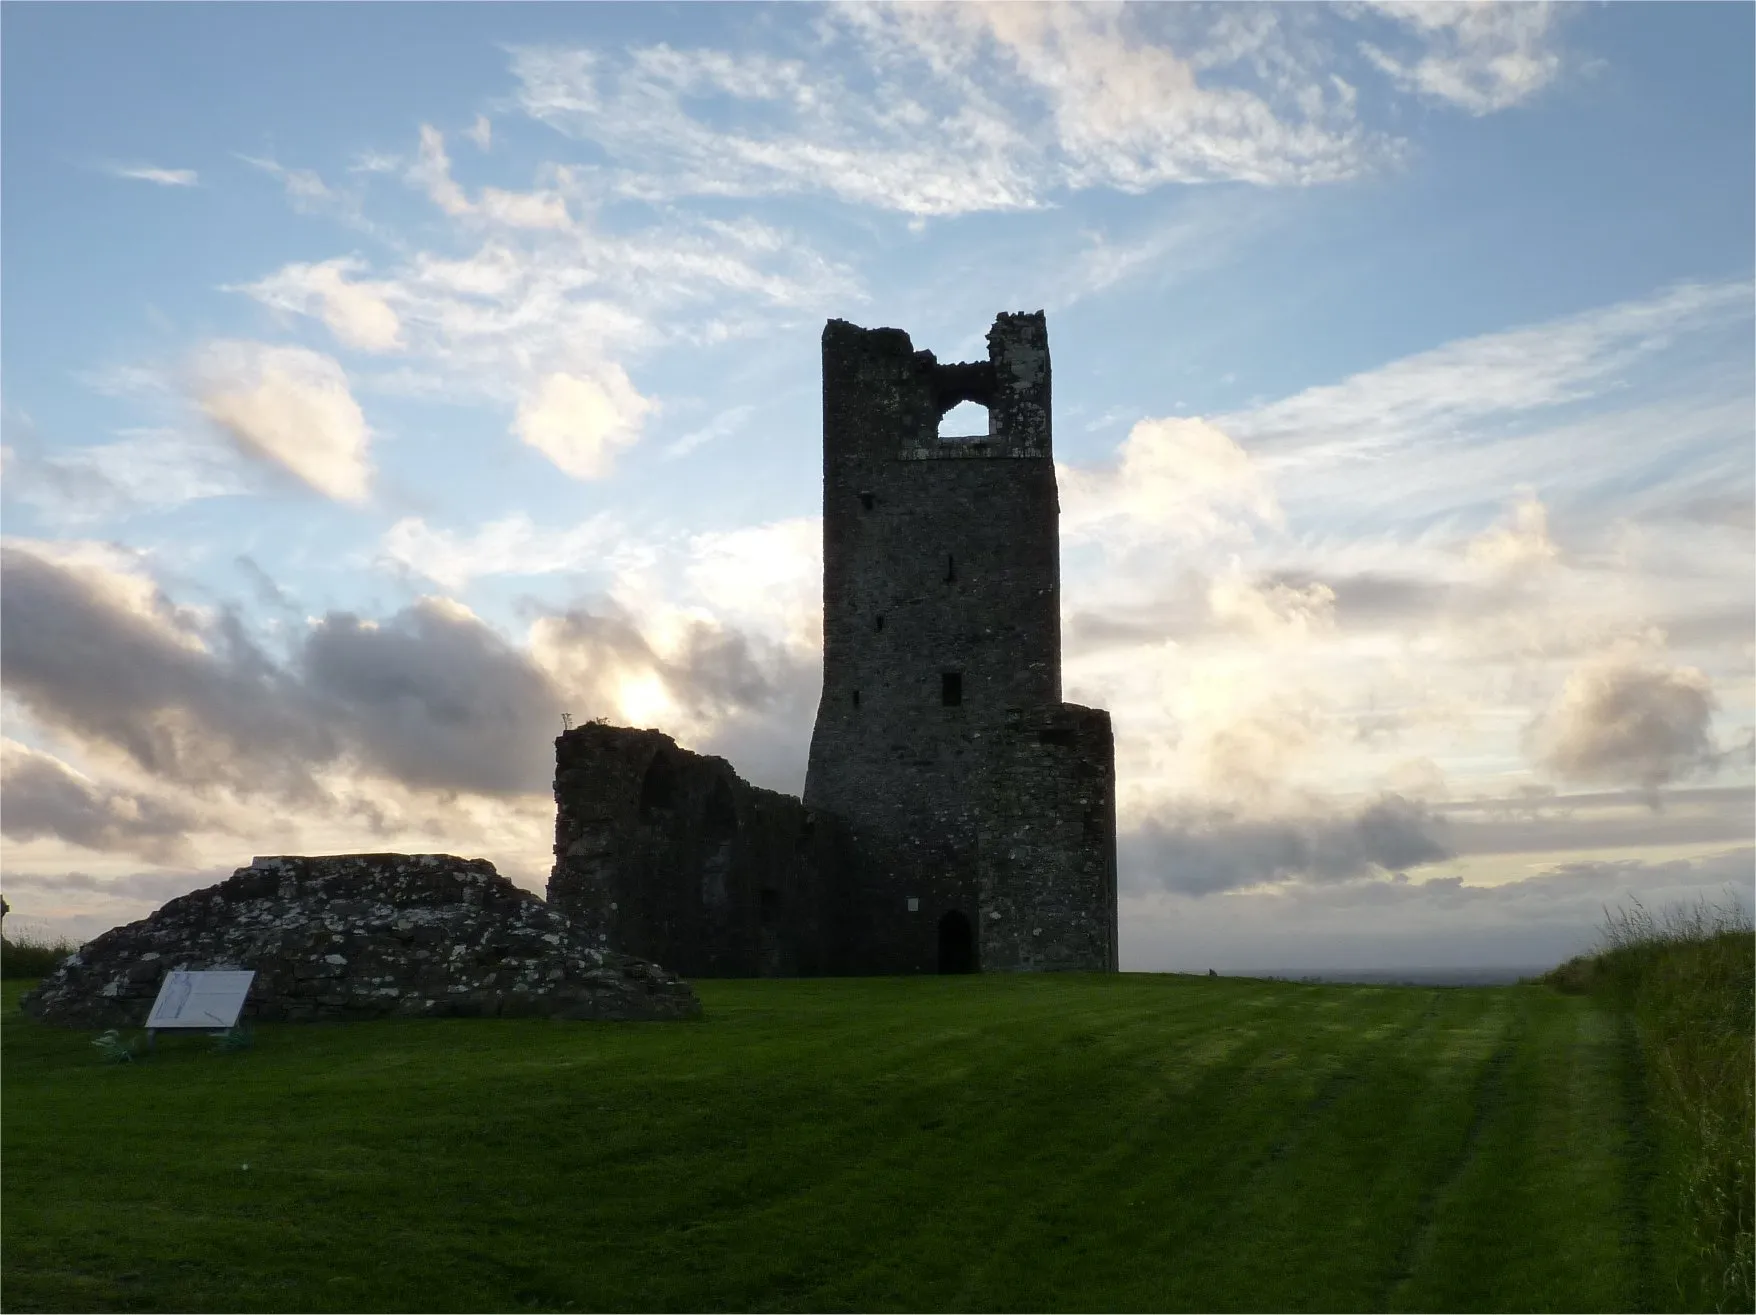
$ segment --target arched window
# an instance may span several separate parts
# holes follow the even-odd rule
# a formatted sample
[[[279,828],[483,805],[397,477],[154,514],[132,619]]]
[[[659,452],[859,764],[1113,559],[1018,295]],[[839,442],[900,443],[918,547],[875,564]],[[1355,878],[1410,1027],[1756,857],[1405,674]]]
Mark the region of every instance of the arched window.
[[[668,812],[674,808],[676,791],[676,773],[668,755],[661,753],[653,758],[643,778],[639,804],[639,816],[642,821],[651,821],[657,812]]]
[[[938,436],[941,440],[986,439],[991,433],[989,412],[987,407],[972,401],[962,401],[948,410],[941,416],[938,429]]]

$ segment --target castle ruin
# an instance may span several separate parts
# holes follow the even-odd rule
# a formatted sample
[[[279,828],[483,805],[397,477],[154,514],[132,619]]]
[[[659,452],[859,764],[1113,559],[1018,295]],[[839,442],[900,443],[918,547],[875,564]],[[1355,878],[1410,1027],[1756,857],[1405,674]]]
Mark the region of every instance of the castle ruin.
[[[655,961],[686,977],[1117,969],[1114,750],[1108,713],[1061,702],[1058,505],[1051,436],[1051,378],[1045,319],[1040,313],[999,315],[988,335],[988,361],[941,365],[900,330],[829,321],[823,333],[824,551],[823,686],[802,800],[745,784],[724,760],[687,753],[661,732],[589,724],[557,739],[557,839],[548,899],[609,949]],[[988,434],[940,438],[940,418],[965,400],[988,408]]]

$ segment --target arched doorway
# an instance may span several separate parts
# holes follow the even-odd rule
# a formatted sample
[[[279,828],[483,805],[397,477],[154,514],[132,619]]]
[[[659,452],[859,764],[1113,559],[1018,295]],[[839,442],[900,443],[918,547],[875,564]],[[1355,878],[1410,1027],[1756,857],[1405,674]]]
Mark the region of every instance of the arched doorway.
[[[942,916],[938,924],[938,972],[942,974],[961,974],[975,972],[975,948],[972,928],[969,920],[960,910],[950,910]]]

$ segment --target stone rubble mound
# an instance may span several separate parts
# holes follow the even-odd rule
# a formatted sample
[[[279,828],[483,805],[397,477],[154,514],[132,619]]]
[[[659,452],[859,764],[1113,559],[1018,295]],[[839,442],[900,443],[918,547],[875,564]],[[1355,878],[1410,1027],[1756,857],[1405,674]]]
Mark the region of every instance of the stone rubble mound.
[[[254,969],[256,974],[242,1017],[262,1022],[356,1020],[384,1017],[544,1017],[604,1020],[697,1018],[700,1004],[689,984],[652,963],[599,948],[589,933],[481,860],[441,855],[362,854],[336,856],[259,858],[220,884],[171,900],[148,918],[109,931],[70,956],[20,1003],[26,1013],[51,1024],[97,1028],[143,1026],[168,970]]]

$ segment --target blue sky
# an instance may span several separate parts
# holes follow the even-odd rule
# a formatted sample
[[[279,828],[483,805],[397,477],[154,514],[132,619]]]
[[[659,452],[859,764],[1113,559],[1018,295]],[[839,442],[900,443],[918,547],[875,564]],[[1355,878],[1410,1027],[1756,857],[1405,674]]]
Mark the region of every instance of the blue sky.
[[[800,788],[818,664],[819,330],[827,317],[902,327],[943,359],[973,358],[996,311],[1045,309],[1054,361],[1069,696],[1113,710],[1120,772],[1124,967],[1244,970],[1542,963],[1584,944],[1606,902],[1716,897],[1751,885],[1753,10],[1736,5],[616,6],[10,6],[5,7],[0,151],[5,477],[5,872],[12,905],[47,928],[95,932],[265,853],[397,848],[479,854],[540,889],[553,814],[545,780],[559,711],[658,726],[774,788]]]

